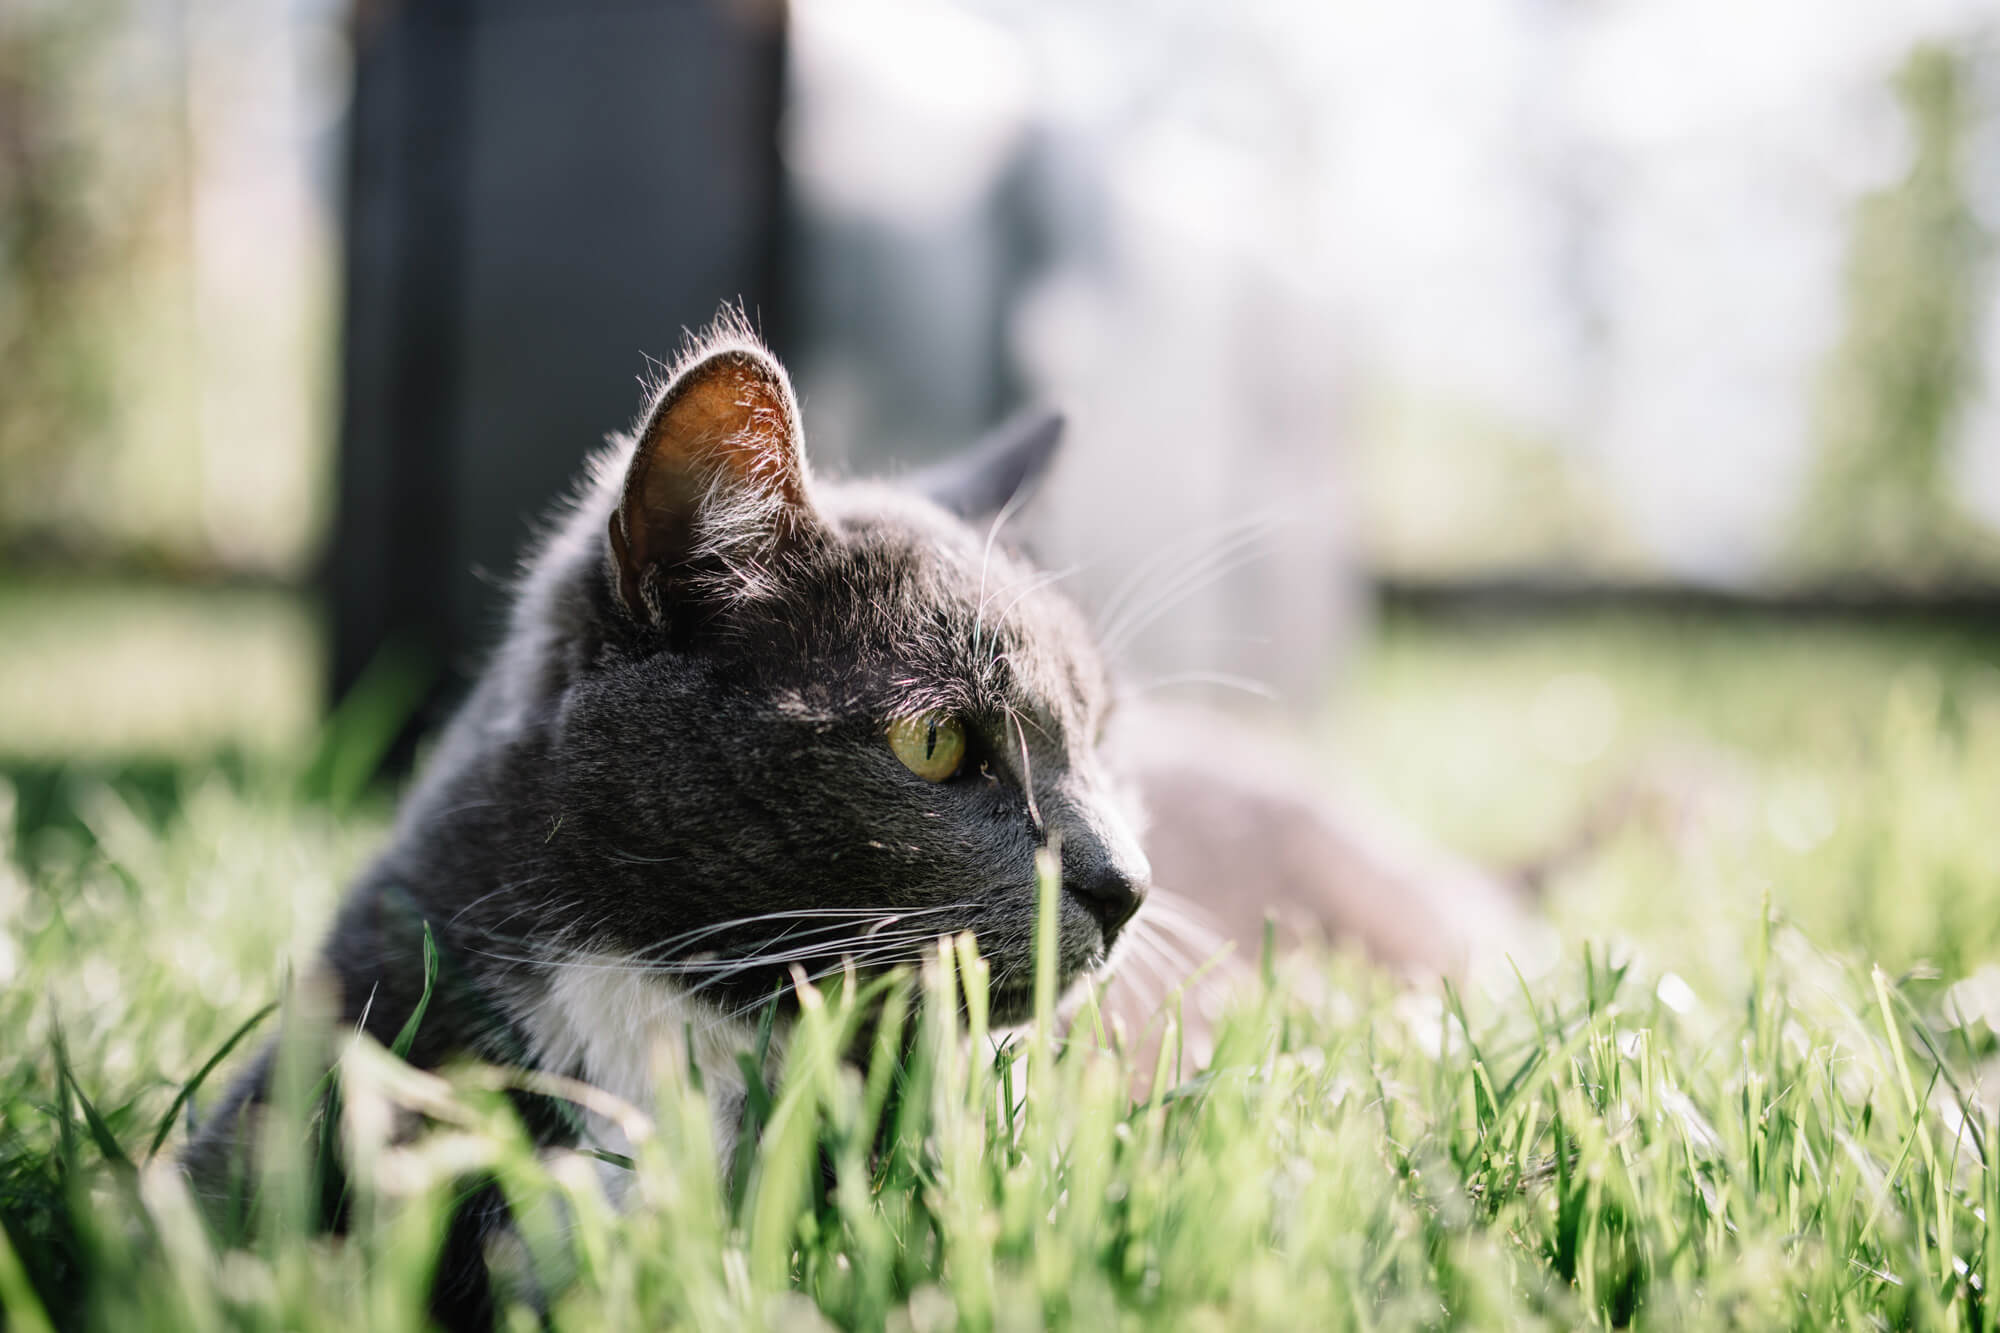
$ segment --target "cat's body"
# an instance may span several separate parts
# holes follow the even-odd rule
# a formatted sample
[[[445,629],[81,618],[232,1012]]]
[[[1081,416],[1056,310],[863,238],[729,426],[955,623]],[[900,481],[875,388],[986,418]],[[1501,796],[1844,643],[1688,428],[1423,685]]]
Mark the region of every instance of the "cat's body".
[[[807,472],[795,405],[782,371],[740,325],[726,322],[682,359],[633,435],[599,459],[580,496],[526,567],[505,640],[404,803],[391,844],[350,893],[320,958],[340,1019],[390,1043],[419,1007],[427,930],[437,947],[434,989],[408,1057],[422,1067],[468,1056],[578,1079],[646,1107],[666,1063],[699,1066],[725,1143],[743,1093],[735,1055],[749,1046],[755,1011],[795,978],[914,962],[938,936],[971,930],[992,968],[995,1023],[1020,1022],[1030,1007],[1036,852],[1060,848],[1059,974],[1064,985],[1104,964],[1152,879],[1127,790],[1101,752],[1113,695],[1085,620],[981,522],[1048,458],[1053,436],[1031,431],[914,490],[817,483]],[[1213,892],[1240,944],[1278,894],[1328,904],[1312,873],[1307,853],[1273,861],[1264,817],[1298,820],[1283,791],[1224,774],[1213,801],[1185,781],[1192,767],[1134,746],[1135,772],[1168,806],[1160,831],[1183,895]],[[227,1201],[244,1169],[272,1076],[267,1054],[214,1111],[184,1160],[204,1196]],[[487,1196],[453,1239],[438,1286],[437,1314],[453,1324],[487,1320],[480,1237],[501,1215]],[[581,1136],[615,1152],[624,1145],[606,1121],[554,1120],[534,1128],[550,1141]],[[1445,966],[1455,946],[1442,936],[1409,956]],[[1363,879],[1370,900],[1398,890]]]
[[[1149,1088],[1168,1014],[1174,1015],[1184,1070],[1198,1069],[1209,1058],[1213,1025],[1239,985],[1256,977],[1266,940],[1283,953],[1303,949],[1355,949],[1386,970],[1424,985],[1439,975],[1490,982],[1510,980],[1513,966],[1538,967],[1551,945],[1546,925],[1525,911],[1525,887],[1448,853],[1354,790],[1329,783],[1322,761],[1269,729],[1204,708],[1141,703],[1121,708],[1106,741],[1107,759],[1131,788],[1155,885],[1101,994],[1103,1015],[1132,1051],[1135,1093]]]

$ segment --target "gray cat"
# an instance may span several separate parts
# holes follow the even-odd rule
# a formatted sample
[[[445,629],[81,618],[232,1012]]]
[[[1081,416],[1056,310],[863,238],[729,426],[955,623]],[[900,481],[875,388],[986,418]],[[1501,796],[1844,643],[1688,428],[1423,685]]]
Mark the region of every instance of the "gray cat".
[[[725,319],[680,358],[634,433],[595,462],[581,496],[526,567],[504,641],[405,802],[390,846],[351,890],[321,955],[343,1021],[391,1042],[420,1000],[426,926],[438,949],[435,991],[408,1056],[424,1067],[464,1054],[574,1077],[649,1107],[659,1058],[702,1066],[720,1125],[732,1133],[743,1088],[733,1056],[750,1045],[755,1013],[798,967],[811,975],[913,962],[937,935],[972,930],[991,965],[993,1021],[1016,1024],[1031,1011],[1036,851],[1060,846],[1059,977],[1063,985],[1104,963],[1147,892],[1150,869],[1098,749],[1112,703],[1105,671],[1079,613],[972,518],[1004,502],[1051,451],[1053,431],[1030,429],[910,488],[817,482],[807,468],[796,404],[783,370],[739,321]],[[227,1200],[273,1074],[268,1051],[210,1118],[185,1159],[204,1197]],[[479,1238],[501,1215],[492,1194],[475,1203],[447,1248],[436,1313],[451,1324],[488,1322]],[[537,1129],[555,1139],[576,1130],[555,1119]]]
[[[1150,1068],[1166,991],[1232,942],[1236,960],[1213,977],[1242,973],[1274,917],[1284,940],[1346,938],[1399,967],[1450,971],[1509,946],[1523,918],[1499,881],[1416,843],[1398,843],[1381,817],[1319,791],[1296,751],[1211,716],[1114,707],[1112,687],[1084,617],[1000,538],[1001,520],[1053,456],[1059,420],[1031,421],[903,487],[813,479],[786,374],[739,320],[726,318],[682,355],[635,430],[595,461],[577,500],[525,565],[506,637],[405,802],[390,845],[350,892],[320,960],[340,1019],[390,1043],[420,1004],[426,931],[438,949],[433,992],[408,1054],[421,1067],[464,1055],[571,1077],[646,1108],[668,1068],[699,1067],[723,1144],[733,1142],[745,1088],[735,1056],[753,1045],[756,1016],[799,970],[814,978],[912,963],[941,935],[971,930],[991,967],[993,1022],[1010,1026],[1031,1013],[1037,851],[1060,847],[1059,980],[1064,987],[1105,964],[1151,892],[1156,904],[1137,921],[1142,979],[1112,986],[1107,1010]],[[184,1156],[198,1191],[223,1216],[236,1206],[275,1058],[268,1050],[226,1096]],[[452,1327],[487,1327],[493,1314],[485,1245],[506,1212],[490,1187],[466,1203],[441,1258],[432,1312]],[[543,1141],[626,1147],[610,1121],[523,1099],[523,1116]],[[1191,1008],[1187,1038],[1199,1056],[1203,1016]],[[341,1225],[336,1188],[326,1222]]]

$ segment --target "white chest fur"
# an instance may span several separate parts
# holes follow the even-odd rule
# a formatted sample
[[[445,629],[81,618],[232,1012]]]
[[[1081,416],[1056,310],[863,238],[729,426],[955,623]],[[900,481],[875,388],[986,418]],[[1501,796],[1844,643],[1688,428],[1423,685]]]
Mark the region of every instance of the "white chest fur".
[[[748,1021],[732,1016],[681,981],[606,954],[576,954],[553,967],[544,992],[518,1014],[539,1067],[553,1073],[572,1074],[650,1117],[656,1112],[661,1088],[686,1079],[690,1064],[699,1071],[709,1102],[718,1161],[727,1163],[733,1151],[746,1084],[736,1056],[755,1047],[756,1030]],[[624,1131],[607,1116],[585,1112],[586,1146],[628,1156],[633,1146]],[[628,1172],[609,1166],[603,1177],[613,1199],[622,1195]]]

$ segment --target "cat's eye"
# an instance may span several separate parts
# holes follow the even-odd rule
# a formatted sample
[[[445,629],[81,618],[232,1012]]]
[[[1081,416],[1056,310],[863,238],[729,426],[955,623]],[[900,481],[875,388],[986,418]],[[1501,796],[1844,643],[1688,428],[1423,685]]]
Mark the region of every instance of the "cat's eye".
[[[943,782],[954,776],[962,764],[966,749],[966,735],[962,723],[946,714],[930,712],[896,719],[888,725],[886,733],[890,747],[898,759],[916,775],[932,782]]]

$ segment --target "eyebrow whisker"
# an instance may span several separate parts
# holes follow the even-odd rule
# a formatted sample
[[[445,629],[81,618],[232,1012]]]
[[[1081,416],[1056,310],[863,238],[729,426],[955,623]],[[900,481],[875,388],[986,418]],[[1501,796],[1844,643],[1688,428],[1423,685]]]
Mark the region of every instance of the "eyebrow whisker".
[[[1035,796],[1030,755],[1021,719],[1017,710],[1010,705],[1005,705],[1005,714],[1014,727],[1021,761],[1022,786],[1032,826],[1038,836],[1046,840],[1046,831]]]
[[[983,614],[986,598],[985,592],[992,551],[1000,531],[1004,525],[1027,499],[1031,489],[1025,487],[1017,490],[1000,509],[989,527],[982,550],[979,589],[979,605],[976,611],[973,638],[973,652],[978,654],[983,624]]]

